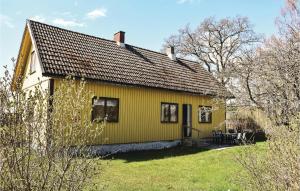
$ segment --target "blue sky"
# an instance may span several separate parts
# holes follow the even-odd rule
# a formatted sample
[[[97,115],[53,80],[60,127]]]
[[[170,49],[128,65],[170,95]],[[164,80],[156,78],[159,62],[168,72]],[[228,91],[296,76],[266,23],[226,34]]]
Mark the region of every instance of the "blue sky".
[[[284,3],[283,0],[25,0],[0,0],[0,76],[3,72],[3,65],[9,65],[11,69],[10,57],[17,57],[26,19],[29,18],[37,20],[53,25],[104,38],[111,39],[115,32],[122,30],[126,32],[126,43],[157,51],[161,49],[164,39],[171,35],[176,33],[179,28],[184,26],[189,23],[191,27],[196,27],[205,17],[215,16],[216,18],[233,17],[239,15],[248,17],[254,26],[255,31],[268,36],[276,32],[276,28],[274,24],[275,18],[280,15],[280,10]]]

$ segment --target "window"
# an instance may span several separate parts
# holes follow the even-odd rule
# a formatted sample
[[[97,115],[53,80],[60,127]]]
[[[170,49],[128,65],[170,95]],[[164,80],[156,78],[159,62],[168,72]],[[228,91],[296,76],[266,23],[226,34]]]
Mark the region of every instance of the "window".
[[[119,100],[115,98],[106,98],[102,97],[98,98],[94,97],[92,102],[93,106],[92,111],[92,121],[101,121],[105,120],[108,122],[118,122],[119,110]]]
[[[178,121],[178,104],[172,103],[161,103],[161,122],[172,123],[177,123]]]
[[[212,107],[210,106],[199,106],[198,112],[199,116],[198,118],[200,123],[211,123],[212,121]]]
[[[36,70],[36,58],[35,51],[32,51],[31,53],[30,68],[30,74],[34,73]]]

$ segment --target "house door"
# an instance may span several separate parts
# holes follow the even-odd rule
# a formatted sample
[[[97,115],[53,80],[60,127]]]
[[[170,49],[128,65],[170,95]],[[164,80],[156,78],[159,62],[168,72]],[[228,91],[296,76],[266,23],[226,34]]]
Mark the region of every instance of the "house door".
[[[182,126],[183,130],[183,136],[184,138],[189,137],[193,136],[192,135],[192,105],[190,104],[183,104],[183,122]]]

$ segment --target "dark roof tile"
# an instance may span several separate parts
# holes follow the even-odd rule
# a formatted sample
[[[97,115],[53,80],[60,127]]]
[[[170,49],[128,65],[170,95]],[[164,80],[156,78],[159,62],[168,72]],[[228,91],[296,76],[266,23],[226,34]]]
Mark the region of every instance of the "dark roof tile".
[[[126,84],[149,87],[188,92],[196,94],[202,94],[215,95],[218,93],[226,93],[227,97],[231,95],[218,81],[197,62],[189,61],[184,59],[170,60],[166,54],[140,48],[126,44],[125,48],[120,47],[113,41],[104,39],[67,30],[41,23],[29,20],[29,25],[31,30],[39,52],[42,66],[44,70],[44,75],[60,75],[64,76],[69,75],[73,75],[90,79],[121,84]]]

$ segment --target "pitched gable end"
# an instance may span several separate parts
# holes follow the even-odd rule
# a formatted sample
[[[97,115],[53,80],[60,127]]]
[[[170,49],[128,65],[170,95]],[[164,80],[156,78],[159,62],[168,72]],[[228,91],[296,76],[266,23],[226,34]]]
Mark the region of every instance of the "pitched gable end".
[[[24,30],[22,39],[17,59],[15,65],[13,77],[12,82],[12,89],[16,89],[18,85],[22,85],[25,79],[25,73],[29,66],[28,66],[30,59],[31,54],[33,50],[34,50],[36,62],[37,67],[40,67],[43,72],[43,68],[41,64],[39,55],[37,47],[33,36],[32,33],[29,20],[27,20]]]

